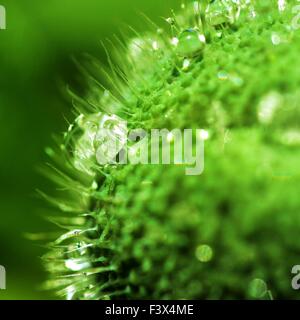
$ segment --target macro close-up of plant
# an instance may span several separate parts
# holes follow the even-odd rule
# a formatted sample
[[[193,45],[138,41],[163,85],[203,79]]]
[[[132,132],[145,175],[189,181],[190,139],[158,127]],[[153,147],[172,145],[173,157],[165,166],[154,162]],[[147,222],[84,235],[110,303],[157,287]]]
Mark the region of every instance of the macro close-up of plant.
[[[70,126],[58,150],[47,150],[56,164],[50,176],[62,189],[58,196],[48,199],[62,211],[52,219],[66,231],[50,244],[49,251],[43,258],[52,278],[45,285],[56,290],[60,297],[71,299],[208,299],[293,297],[288,274],[299,258],[300,245],[297,241],[300,227],[298,188],[300,180],[298,165],[300,139],[299,116],[299,75],[297,63],[300,46],[300,35],[292,26],[292,10],[286,1],[215,1],[184,2],[179,12],[173,12],[166,20],[166,26],[163,30],[146,18],[148,28],[142,33],[132,30],[133,37],[124,42],[118,37],[106,45],[109,67],[105,69],[91,59],[89,67],[82,70],[90,88],[85,97],[72,95],[77,118]],[[102,143],[101,129],[108,128],[116,132],[120,131],[120,119],[125,119],[129,127],[150,129],[201,128],[205,131],[205,170],[201,176],[186,176],[181,165],[99,165],[96,158],[97,146]],[[107,87],[97,81],[97,73],[105,73]]]
[[[26,236],[42,246],[41,263],[46,272],[45,279],[38,284],[43,292],[49,292],[59,299],[76,300],[162,300],[299,299],[297,283],[293,286],[293,267],[300,264],[300,200],[299,196],[300,180],[299,161],[300,149],[300,69],[298,64],[300,48],[300,2],[289,0],[185,0],[178,6],[166,8],[169,15],[137,13],[135,18],[143,21],[138,29],[125,22],[120,33],[107,32],[107,37],[99,37],[102,57],[81,47],[74,55],[76,77],[71,75],[63,82],[70,84],[64,95],[73,109],[63,134],[55,135],[55,142],[47,141],[45,164],[41,170],[51,184],[37,192],[49,210],[39,213],[49,221]],[[191,131],[193,140],[202,142],[202,169],[196,174],[186,174],[192,163],[177,162],[175,132]],[[158,161],[165,157],[159,153],[156,163],[150,156],[150,147],[142,145],[146,134],[154,129],[166,134],[161,141],[167,143],[169,153],[174,153],[175,161]],[[197,155],[197,147],[194,142],[185,154]],[[129,131],[138,133],[131,138]]]

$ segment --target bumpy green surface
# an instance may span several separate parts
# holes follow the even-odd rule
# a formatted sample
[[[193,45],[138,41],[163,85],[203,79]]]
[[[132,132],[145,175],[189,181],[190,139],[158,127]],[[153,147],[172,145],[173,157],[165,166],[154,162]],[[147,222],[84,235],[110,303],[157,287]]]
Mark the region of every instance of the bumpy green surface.
[[[56,160],[58,169],[51,176],[62,189],[59,195],[48,199],[62,210],[53,220],[68,232],[51,243],[49,251],[44,257],[47,268],[52,275],[46,286],[56,290],[61,297],[72,299],[144,299],[277,298],[297,298],[297,294],[290,286],[292,266],[300,263],[300,209],[299,186],[300,131],[299,118],[300,74],[299,70],[300,32],[292,28],[294,2],[260,1],[215,1],[206,6],[203,0],[198,6],[186,4],[179,13],[167,19],[166,30],[157,29],[150,21],[147,32],[124,44],[116,40],[116,56],[110,70],[106,71],[109,92],[89,76],[90,94],[83,99],[74,96],[74,103],[79,113],[76,121],[66,134],[64,142],[56,153],[49,149],[49,154]],[[99,128],[105,114],[115,114],[128,121],[130,128],[200,128],[208,131],[210,137],[205,143],[205,170],[201,176],[186,176],[183,166],[143,165],[99,166],[95,158]],[[118,120],[112,120],[117,127]]]

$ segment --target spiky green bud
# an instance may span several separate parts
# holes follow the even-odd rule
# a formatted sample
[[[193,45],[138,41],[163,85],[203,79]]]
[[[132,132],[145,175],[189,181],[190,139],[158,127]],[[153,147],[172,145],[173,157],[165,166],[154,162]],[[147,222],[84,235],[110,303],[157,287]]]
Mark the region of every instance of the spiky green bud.
[[[216,0],[182,6],[182,11],[168,18],[164,31],[150,22],[150,30],[124,43],[117,39],[112,46],[116,56],[109,71],[103,71],[109,84],[106,90],[90,75],[86,76],[90,85],[89,95],[83,99],[73,96],[78,117],[66,135],[61,149],[56,152],[57,166],[55,181],[62,189],[61,196],[50,200],[62,211],[54,220],[67,231],[51,243],[49,251],[44,257],[51,278],[46,285],[62,297],[72,299],[106,299],[110,298],[153,299],[268,298],[271,291],[275,298],[291,298],[296,296],[290,285],[290,271],[293,265],[299,264],[300,201],[299,197],[300,177],[299,173],[300,141],[299,114],[300,74],[298,68],[300,45],[300,32],[292,28],[292,2],[236,0]],[[98,146],[103,143],[98,130],[108,127],[122,135],[120,118],[126,120],[131,129],[174,128],[201,128],[207,131],[205,150],[205,170],[201,176],[185,176],[183,167],[172,165],[99,165],[96,154]],[[94,65],[93,75],[101,69]]]

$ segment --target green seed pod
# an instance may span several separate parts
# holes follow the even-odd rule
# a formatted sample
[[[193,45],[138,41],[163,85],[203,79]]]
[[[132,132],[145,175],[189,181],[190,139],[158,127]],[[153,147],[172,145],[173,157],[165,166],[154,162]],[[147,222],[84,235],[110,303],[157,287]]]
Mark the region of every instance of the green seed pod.
[[[49,251],[43,256],[50,275],[46,287],[56,291],[60,297],[71,299],[197,299],[265,298],[267,290],[275,298],[297,298],[299,294],[291,289],[289,276],[292,266],[299,263],[300,202],[299,145],[299,94],[300,74],[297,67],[300,48],[300,32],[291,29],[292,12],[272,1],[216,1],[207,8],[199,7],[196,23],[194,6],[185,6],[183,12],[173,17],[167,30],[151,30],[124,44],[118,39],[114,45],[116,56],[108,73],[94,63],[95,73],[103,71],[110,86],[106,90],[89,76],[89,96],[81,98],[74,96],[78,117],[53,157],[57,167],[51,175],[62,194],[47,198],[60,210],[53,222],[65,229],[49,246]],[[179,165],[105,164],[98,160],[137,151],[123,146],[128,139],[122,122],[127,121],[128,129],[170,129],[199,128],[205,143],[205,169],[201,176],[186,176],[184,167]],[[103,128],[110,128],[120,143],[117,150],[111,149],[111,140],[103,137]],[[213,9],[215,5],[226,6],[236,25],[224,23],[228,16]],[[209,34],[210,41],[201,41],[203,34]],[[169,142],[173,142],[173,135],[168,135]]]

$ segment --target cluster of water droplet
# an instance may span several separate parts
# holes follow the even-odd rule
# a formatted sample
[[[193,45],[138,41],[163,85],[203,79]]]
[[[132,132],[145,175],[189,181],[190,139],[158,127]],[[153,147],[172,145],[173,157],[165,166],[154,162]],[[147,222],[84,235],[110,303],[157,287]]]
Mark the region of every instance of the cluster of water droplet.
[[[74,164],[77,169],[93,176],[95,171],[93,169],[97,165],[105,165],[114,163],[119,152],[125,147],[127,139],[127,129],[126,122],[117,116],[115,115],[107,115],[103,113],[97,113],[85,119],[83,116],[79,116],[76,121],[77,125],[79,126],[83,133],[76,143],[74,153]]]

